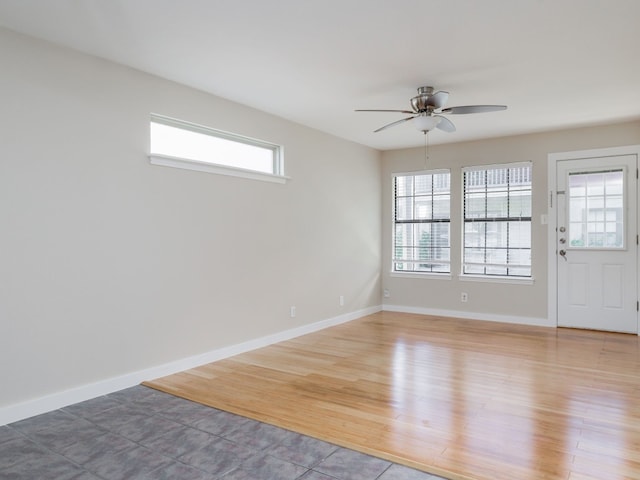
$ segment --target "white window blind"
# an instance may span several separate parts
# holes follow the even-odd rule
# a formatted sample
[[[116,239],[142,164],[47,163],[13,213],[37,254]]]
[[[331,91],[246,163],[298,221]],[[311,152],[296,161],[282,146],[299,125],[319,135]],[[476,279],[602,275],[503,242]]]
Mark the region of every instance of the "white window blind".
[[[516,163],[512,164],[482,167],[468,167],[463,170],[464,209],[463,228],[463,258],[462,273],[470,275],[520,277],[531,277],[531,163]]]
[[[440,273],[450,273],[450,172],[446,170],[438,170],[394,175],[394,219],[393,252],[393,272]]]

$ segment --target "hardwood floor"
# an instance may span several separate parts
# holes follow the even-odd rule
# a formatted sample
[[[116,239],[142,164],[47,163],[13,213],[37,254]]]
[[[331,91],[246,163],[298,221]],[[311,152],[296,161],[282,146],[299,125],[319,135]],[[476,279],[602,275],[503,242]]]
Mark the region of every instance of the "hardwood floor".
[[[398,313],[381,312],[348,323],[149,382],[148,386],[205,404],[279,426],[452,479],[482,479],[537,480],[542,479],[597,480],[640,479],[640,341],[637,335],[536,327]]]

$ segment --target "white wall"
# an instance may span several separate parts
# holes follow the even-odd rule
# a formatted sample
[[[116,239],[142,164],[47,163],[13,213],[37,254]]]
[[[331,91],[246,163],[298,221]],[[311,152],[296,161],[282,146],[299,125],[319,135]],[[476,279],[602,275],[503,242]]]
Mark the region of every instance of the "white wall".
[[[6,407],[292,329],[380,306],[381,153],[207,94],[126,68],[0,29],[0,229],[0,407]],[[284,185],[150,165],[148,158],[149,114],[153,112],[284,145],[286,174],[293,179]],[[289,318],[289,306],[297,305],[297,318]],[[338,306],[339,295],[345,296],[345,307]]]
[[[541,215],[547,213],[547,165],[548,153],[640,144],[640,121],[612,125],[517,136],[430,147],[428,168],[451,168],[451,243],[452,277],[448,280],[429,278],[400,278],[391,275],[393,186],[391,174],[424,169],[425,155],[424,148],[389,151],[383,153],[383,262],[382,266],[383,288],[389,291],[390,297],[384,299],[384,308],[390,310],[411,311],[421,313],[440,313],[445,315],[533,324],[547,325],[547,225],[541,224]],[[516,162],[533,161],[532,264],[533,284],[524,285],[463,281],[459,278],[461,253],[460,243],[462,206],[461,201],[461,168],[465,166]],[[461,292],[468,292],[468,303],[461,303]]]

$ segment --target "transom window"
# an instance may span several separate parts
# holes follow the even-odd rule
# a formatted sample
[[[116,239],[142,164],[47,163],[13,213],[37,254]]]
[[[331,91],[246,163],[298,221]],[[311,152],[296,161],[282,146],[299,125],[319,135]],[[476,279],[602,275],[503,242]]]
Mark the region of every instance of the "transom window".
[[[252,178],[267,179],[262,177],[273,176],[283,178],[282,157],[282,148],[278,145],[170,118],[152,114],[150,124],[150,156],[152,163],[162,165]]]
[[[462,273],[474,275],[518,277],[531,277],[531,163],[520,163],[486,167],[470,167],[463,169],[464,208],[463,229],[464,240]]]
[[[414,174],[394,174],[394,194],[395,204],[394,211],[393,272],[450,273],[450,172],[445,170],[419,172]]]

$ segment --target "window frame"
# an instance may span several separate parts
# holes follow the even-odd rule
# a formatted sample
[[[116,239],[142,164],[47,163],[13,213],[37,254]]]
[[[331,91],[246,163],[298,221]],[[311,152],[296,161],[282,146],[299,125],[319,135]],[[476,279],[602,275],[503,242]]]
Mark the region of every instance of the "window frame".
[[[451,186],[451,179],[452,177],[450,169],[430,169],[428,170],[406,172],[396,172],[391,174],[392,202],[391,254],[390,276],[394,277],[427,278],[450,279],[452,274],[451,251],[451,197],[452,193]],[[448,248],[449,252],[449,260],[445,261],[438,260],[437,263],[442,264],[448,264],[450,269],[446,272],[406,270],[396,270],[396,264],[401,262],[397,262],[395,257],[396,245],[396,225],[397,211],[396,178],[410,176],[414,177],[422,175],[434,175],[436,174],[447,174],[449,178],[449,188],[448,192],[449,200],[448,216],[447,220],[439,220],[436,222],[414,222],[417,223],[447,223],[449,226]],[[431,196],[433,203],[433,190]]]
[[[151,138],[150,133],[149,158],[150,164],[204,172],[278,183],[284,183],[291,178],[284,175],[284,146],[238,134],[220,130],[190,122],[152,113],[149,120],[149,128],[154,123],[209,136],[242,144],[270,150],[272,154],[272,173],[209,161],[205,161],[178,156],[173,156],[152,151]]]
[[[490,220],[489,223],[497,223],[502,222],[507,223],[513,221],[525,221],[529,222],[529,245],[528,249],[531,255],[533,251],[532,239],[533,235],[533,162],[529,161],[523,162],[514,162],[499,164],[475,165],[461,168],[461,228],[460,237],[461,241],[460,250],[460,271],[459,280],[484,281],[503,283],[534,283],[533,270],[533,263],[531,260],[529,266],[529,275],[492,274],[475,272],[465,273],[465,267],[469,262],[465,262],[466,236],[465,224],[468,223],[465,215],[467,199],[466,194],[465,179],[466,173],[476,171],[484,171],[522,167],[529,167],[530,216],[510,217],[509,214],[501,220]],[[484,217],[474,221],[487,221],[486,219],[492,217]],[[511,186],[511,180],[507,185]],[[485,263],[488,267],[490,264]],[[487,248],[486,244],[483,248]],[[504,265],[508,267],[508,263]]]

